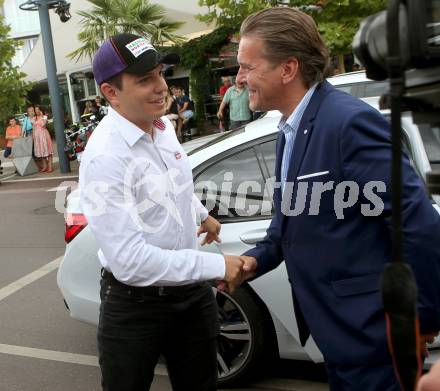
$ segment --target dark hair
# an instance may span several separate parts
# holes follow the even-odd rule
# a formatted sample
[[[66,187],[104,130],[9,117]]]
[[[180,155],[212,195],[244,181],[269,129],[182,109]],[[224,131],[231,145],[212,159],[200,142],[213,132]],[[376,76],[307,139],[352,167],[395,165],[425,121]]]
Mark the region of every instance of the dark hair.
[[[321,36],[312,17],[296,9],[287,7],[275,7],[262,10],[247,17],[242,24],[240,31],[241,36],[252,36],[261,39],[264,43],[263,56],[272,63],[275,64],[292,57],[298,60],[302,78],[308,87],[317,82],[321,82],[324,78],[329,62],[329,52],[323,41]]]
[[[105,81],[105,83],[111,84],[112,85],[117,88],[117,89],[122,90],[123,86],[123,73],[125,72],[120,72],[120,73]]]

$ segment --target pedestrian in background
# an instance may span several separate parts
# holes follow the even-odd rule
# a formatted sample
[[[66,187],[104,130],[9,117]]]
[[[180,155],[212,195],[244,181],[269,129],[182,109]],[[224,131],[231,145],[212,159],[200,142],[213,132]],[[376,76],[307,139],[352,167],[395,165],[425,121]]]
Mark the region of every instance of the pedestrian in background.
[[[194,112],[191,110],[190,101],[189,97],[185,93],[184,95],[181,88],[177,86],[172,92],[177,104],[178,113],[177,128],[176,133],[177,131],[177,136],[182,142],[182,129],[185,124],[194,116]]]
[[[223,98],[229,88],[232,87],[232,80],[230,76],[225,76],[227,77],[222,77],[222,84],[219,89],[219,93],[221,97],[222,98]]]
[[[33,130],[34,152],[36,158],[40,158],[41,167],[39,172],[45,172],[49,173],[53,171],[53,145],[51,137],[49,132],[47,128],[47,116],[45,116],[39,106],[35,106],[35,115],[32,120]]]
[[[232,82],[232,78],[230,76],[226,76],[221,78],[222,82],[222,84],[219,89],[219,93],[222,101],[228,89],[233,86]],[[220,132],[226,131],[229,130],[229,108],[230,107],[226,106],[223,112],[223,119],[219,119],[219,128]]]
[[[11,154],[14,140],[21,137],[22,131],[21,127],[18,125],[15,117],[11,117],[9,120],[9,125],[6,130],[5,135],[7,142],[4,152],[4,156],[5,158],[9,158]]]
[[[22,125],[22,133],[24,137],[32,136],[32,132],[33,128],[32,124],[32,120],[35,115],[35,113],[33,105],[27,107],[27,113],[24,118]]]
[[[234,129],[249,123],[252,117],[252,114],[249,108],[249,95],[248,90],[244,84],[236,80],[235,85],[229,88],[226,92],[224,96],[217,114],[217,116],[220,120],[224,120],[224,111],[226,106],[229,106],[230,129]]]
[[[177,122],[179,118],[178,112],[178,108],[175,94],[177,86],[172,85],[167,92],[166,103],[166,116],[171,122],[175,130],[177,131]]]
[[[108,108],[105,102],[105,101],[101,96],[97,95],[95,98],[95,106],[97,110],[96,113],[97,118],[96,118],[99,122],[108,112]]]
[[[91,100],[87,100],[85,103],[85,107],[82,116],[90,115],[95,114],[96,114],[97,110],[97,108]]]

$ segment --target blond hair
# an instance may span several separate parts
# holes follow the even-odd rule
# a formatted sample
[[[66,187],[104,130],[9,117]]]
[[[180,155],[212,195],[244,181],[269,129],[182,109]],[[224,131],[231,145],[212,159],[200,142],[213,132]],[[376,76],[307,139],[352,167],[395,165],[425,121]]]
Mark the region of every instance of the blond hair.
[[[262,10],[247,17],[242,24],[240,31],[241,36],[252,36],[262,40],[264,43],[263,55],[270,62],[275,64],[292,57],[298,60],[302,78],[308,87],[317,82],[321,82],[325,77],[329,64],[329,51],[325,45],[314,21],[310,16],[296,9],[285,7],[275,7]]]

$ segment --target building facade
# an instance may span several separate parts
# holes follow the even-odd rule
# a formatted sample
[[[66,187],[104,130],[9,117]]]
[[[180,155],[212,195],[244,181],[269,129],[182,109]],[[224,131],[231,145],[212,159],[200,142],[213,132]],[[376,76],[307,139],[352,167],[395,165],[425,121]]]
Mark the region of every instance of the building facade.
[[[86,0],[70,0],[70,12],[72,17],[67,23],[62,23],[56,14],[50,9],[50,17],[57,70],[65,113],[75,122],[79,121],[80,116],[86,100],[93,99],[99,91],[94,81],[91,71],[91,58],[82,58],[78,60],[69,58],[68,54],[81,46],[77,37],[81,27],[81,18],[76,12],[91,9],[91,3]],[[26,80],[33,82],[35,86],[30,98],[35,103],[48,105],[50,100],[47,85],[47,79],[41,35],[35,40],[35,29],[29,36],[31,51],[29,55],[25,51],[17,57],[23,60],[20,70],[27,75]],[[211,31],[210,27],[196,19],[196,15],[207,11],[198,5],[198,0],[187,0],[183,1],[169,0],[150,0],[151,3],[158,3],[166,8],[166,18],[185,23],[176,33],[189,38]],[[18,6],[27,0],[5,0],[4,12],[7,23],[15,23],[17,31],[26,26],[39,27],[38,12],[26,12],[19,10]],[[174,77],[188,77],[188,72],[183,70],[178,70]],[[26,22],[24,18],[29,18],[32,22]]]
[[[27,12],[19,9],[19,5],[25,1],[23,0],[5,0],[1,10],[7,25],[11,27],[10,36],[13,38],[19,40],[23,43],[22,47],[16,51],[12,65],[20,67],[25,61],[30,54],[38,39],[40,32],[40,26],[37,12]]]

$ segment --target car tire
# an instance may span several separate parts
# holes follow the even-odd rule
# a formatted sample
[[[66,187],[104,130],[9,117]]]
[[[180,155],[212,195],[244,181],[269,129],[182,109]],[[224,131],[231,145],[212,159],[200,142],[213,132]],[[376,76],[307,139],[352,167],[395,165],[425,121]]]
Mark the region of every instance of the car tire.
[[[219,310],[220,332],[218,339],[218,353],[219,387],[227,387],[239,385],[249,381],[251,377],[261,373],[262,365],[278,355],[276,347],[276,339],[274,327],[268,311],[265,305],[247,284],[243,284],[231,295],[225,292],[216,291],[216,297]]]

